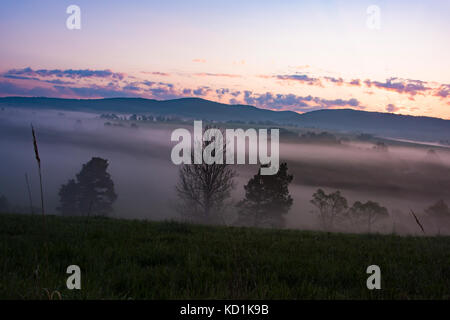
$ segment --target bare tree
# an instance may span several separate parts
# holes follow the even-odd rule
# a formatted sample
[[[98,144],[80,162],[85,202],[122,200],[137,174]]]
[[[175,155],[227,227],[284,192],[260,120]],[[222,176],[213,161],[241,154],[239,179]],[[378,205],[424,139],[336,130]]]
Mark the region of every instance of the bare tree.
[[[192,152],[192,164],[183,164],[179,171],[179,181],[176,187],[176,191],[181,201],[178,208],[182,216],[186,219],[193,222],[212,224],[224,224],[223,215],[227,198],[229,198],[234,184],[233,179],[236,174],[231,165],[223,163],[217,163],[207,164],[203,160],[201,164],[194,164],[194,152]],[[195,143],[201,143],[202,150],[213,142],[211,141],[195,141]],[[223,144],[222,150],[214,150],[214,152],[222,152],[225,160],[226,144]],[[205,127],[204,132],[205,132],[212,127]]]

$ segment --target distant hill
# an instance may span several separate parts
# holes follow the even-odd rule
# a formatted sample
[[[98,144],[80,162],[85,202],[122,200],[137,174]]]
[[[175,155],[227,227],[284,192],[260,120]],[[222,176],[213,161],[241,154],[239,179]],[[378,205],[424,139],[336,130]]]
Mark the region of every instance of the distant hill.
[[[302,114],[298,123],[301,125],[344,131],[359,131],[387,137],[408,137],[408,139],[436,141],[446,140],[450,141],[450,120],[420,116],[412,116],[387,113],[361,111],[349,109],[335,109],[333,110],[318,110]]]
[[[157,100],[138,98],[77,99],[13,97],[0,98],[0,107],[14,107],[40,109],[49,109],[73,111],[83,111],[101,113],[110,112],[130,114],[134,113],[141,114],[147,113],[157,115],[166,115],[202,120],[259,122],[260,121],[269,121],[284,125],[288,124],[303,127],[352,132],[361,132],[399,138],[435,141],[444,140],[450,140],[450,120],[428,117],[421,117],[374,112],[370,112],[348,109],[321,110],[300,114],[290,111],[275,111],[262,109],[247,105],[228,105],[198,98],[185,98],[161,101]]]

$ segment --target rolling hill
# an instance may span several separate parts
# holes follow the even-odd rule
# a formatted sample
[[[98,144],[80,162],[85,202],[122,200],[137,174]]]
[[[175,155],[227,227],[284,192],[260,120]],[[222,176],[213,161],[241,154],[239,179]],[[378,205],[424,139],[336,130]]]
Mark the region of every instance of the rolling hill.
[[[420,117],[387,113],[371,112],[349,109],[324,109],[300,114],[290,111],[274,111],[247,105],[229,105],[197,98],[185,98],[161,101],[157,100],[138,98],[77,99],[69,99],[34,97],[5,97],[0,99],[0,108],[11,107],[41,109],[48,109],[102,113],[106,112],[148,114],[172,116],[201,120],[229,121],[269,121],[282,125],[292,125],[309,128],[314,128],[352,132],[361,132],[398,138],[432,141],[450,140],[450,120],[420,116]]]

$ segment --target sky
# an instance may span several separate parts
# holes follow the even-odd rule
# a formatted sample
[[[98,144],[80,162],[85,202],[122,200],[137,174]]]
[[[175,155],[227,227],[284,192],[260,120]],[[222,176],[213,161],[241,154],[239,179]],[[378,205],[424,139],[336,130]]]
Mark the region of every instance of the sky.
[[[229,0],[225,1],[183,0],[150,1],[80,0],[1,0],[0,5],[0,96],[43,96],[69,98],[140,97],[162,100],[186,97],[197,97],[230,104],[247,104],[274,110],[290,110],[302,113],[318,109],[343,108],[445,118],[450,120],[450,1],[345,1]],[[66,20],[72,15],[65,12],[71,4],[80,7],[80,29],[67,29]]]

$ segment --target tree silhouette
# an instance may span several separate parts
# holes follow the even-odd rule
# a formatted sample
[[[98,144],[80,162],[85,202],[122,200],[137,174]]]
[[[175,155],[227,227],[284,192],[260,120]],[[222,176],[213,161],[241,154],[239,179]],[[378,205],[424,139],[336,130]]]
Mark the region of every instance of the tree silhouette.
[[[112,210],[112,204],[117,198],[114,188],[114,184],[107,170],[109,164],[107,160],[97,157],[93,157],[90,161],[83,165],[81,171],[76,175],[76,179],[69,180],[67,184],[61,186],[59,193],[61,206],[57,209],[64,215],[108,215]]]
[[[443,199],[441,199],[426,209],[425,212],[429,217],[439,220],[445,219],[449,219],[450,217],[450,209]]]
[[[293,175],[288,174],[287,163],[282,163],[276,175],[261,175],[261,167],[257,174],[253,176],[244,187],[245,191],[245,198],[238,203],[239,215],[238,224],[242,224],[254,226],[264,226],[281,227],[285,225],[284,216],[289,210],[293,203],[293,200],[289,193],[288,186],[293,180]]]
[[[80,207],[80,200],[79,202],[80,196],[79,187],[77,183],[76,183],[74,179],[70,179],[67,184],[61,186],[59,191],[60,201],[60,207],[57,208],[62,214],[67,215],[81,215]]]
[[[426,216],[430,222],[435,228],[438,233],[440,233],[442,229],[444,230],[448,229],[449,224],[450,220],[450,209],[446,202],[441,199],[426,209],[425,208],[425,212]]]
[[[352,206],[349,211],[349,215],[351,219],[357,223],[367,223],[367,230],[370,234],[372,227],[374,223],[383,218],[388,218],[389,214],[387,209],[376,202],[370,201],[365,202],[367,203],[361,203],[360,201],[356,201]]]
[[[383,142],[377,142],[373,147],[372,149],[379,152],[383,152],[387,153],[389,150],[387,145]]]
[[[191,222],[213,224],[224,224],[223,215],[227,198],[229,198],[234,184],[233,179],[236,174],[231,165],[225,163],[221,164],[217,163],[207,164],[203,160],[201,164],[194,164],[194,151],[191,152],[192,158],[192,164],[186,164],[182,165],[179,171],[179,181],[176,187],[176,191],[181,201],[178,206],[178,210],[183,218]],[[195,143],[200,143],[202,147],[201,151],[213,141],[195,141]],[[226,155],[226,145],[225,143],[222,150],[225,159]],[[213,127],[206,126],[204,132]]]
[[[11,208],[9,202],[5,196],[3,195],[1,195],[0,198],[0,212],[3,213],[8,213]]]
[[[328,231],[332,231],[334,227],[337,220],[343,217],[348,207],[347,200],[341,195],[339,190],[333,193],[327,194],[321,189],[318,189],[313,195],[311,202],[316,208],[319,216],[319,220],[324,230]]]

